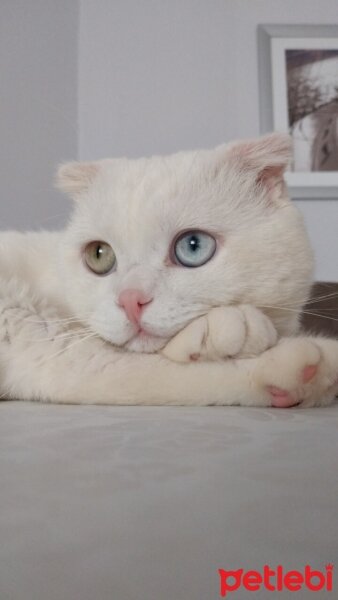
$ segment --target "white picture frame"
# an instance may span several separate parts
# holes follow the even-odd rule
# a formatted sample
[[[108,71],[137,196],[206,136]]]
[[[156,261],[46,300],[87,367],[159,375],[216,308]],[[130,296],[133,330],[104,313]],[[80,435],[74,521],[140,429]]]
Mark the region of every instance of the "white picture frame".
[[[260,127],[262,134],[272,131],[291,132],[294,145],[294,158],[293,169],[286,173],[286,180],[293,198],[338,198],[338,25],[258,25],[258,50],[260,117]],[[290,98],[294,102],[291,107]]]

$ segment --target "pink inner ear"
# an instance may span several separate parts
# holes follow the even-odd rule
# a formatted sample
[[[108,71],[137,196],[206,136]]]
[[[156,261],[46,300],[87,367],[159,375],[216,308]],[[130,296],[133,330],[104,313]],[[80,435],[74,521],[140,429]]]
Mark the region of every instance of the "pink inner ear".
[[[284,165],[276,165],[272,166],[268,166],[258,173],[256,180],[257,183],[262,185],[266,187],[270,191],[274,189],[282,180],[284,171]]]

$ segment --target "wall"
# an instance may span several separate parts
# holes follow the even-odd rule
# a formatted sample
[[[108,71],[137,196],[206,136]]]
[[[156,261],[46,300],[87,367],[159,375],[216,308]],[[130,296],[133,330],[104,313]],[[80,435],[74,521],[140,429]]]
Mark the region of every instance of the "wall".
[[[259,135],[256,30],[257,23],[332,23],[338,21],[338,0],[214,0],[160,0],[80,0],[79,126],[79,154],[82,159],[112,155],[137,156],[147,154],[174,151],[178,149],[209,146],[238,137]],[[338,201],[302,201],[298,204],[306,219],[317,258],[317,278],[338,280]]]
[[[64,159],[75,158],[77,151],[77,37],[78,13],[76,0],[1,0],[0,37],[0,77],[1,83],[0,138],[0,173],[1,189],[0,212],[0,227],[25,229],[57,226],[62,223],[69,208],[69,202],[52,188],[52,179],[56,164]]]

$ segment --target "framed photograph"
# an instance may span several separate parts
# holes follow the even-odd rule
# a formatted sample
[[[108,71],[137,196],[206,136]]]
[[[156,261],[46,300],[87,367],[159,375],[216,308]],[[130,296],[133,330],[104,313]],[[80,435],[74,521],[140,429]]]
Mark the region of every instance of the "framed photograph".
[[[262,133],[275,130],[289,132],[292,138],[294,159],[286,178],[292,196],[296,198],[338,198],[338,25],[311,26],[307,25],[258,25],[258,48],[260,111],[260,125]]]

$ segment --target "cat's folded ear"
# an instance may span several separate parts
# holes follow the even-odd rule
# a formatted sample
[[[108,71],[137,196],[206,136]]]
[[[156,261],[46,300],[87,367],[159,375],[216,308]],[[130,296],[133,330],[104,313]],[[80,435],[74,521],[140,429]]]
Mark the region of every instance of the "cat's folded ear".
[[[280,133],[272,133],[256,139],[237,142],[228,146],[228,159],[234,168],[238,169],[240,175],[246,176],[252,179],[262,189],[275,196],[284,189],[284,181],[283,176],[285,171],[289,165],[292,155],[292,147],[291,138],[288,134]]]
[[[72,198],[77,199],[88,190],[89,186],[92,184],[98,173],[99,167],[97,162],[69,162],[60,165],[57,171],[55,182],[57,188],[71,196]]]

